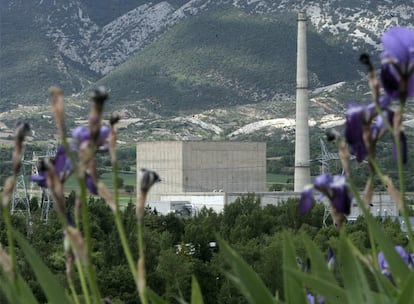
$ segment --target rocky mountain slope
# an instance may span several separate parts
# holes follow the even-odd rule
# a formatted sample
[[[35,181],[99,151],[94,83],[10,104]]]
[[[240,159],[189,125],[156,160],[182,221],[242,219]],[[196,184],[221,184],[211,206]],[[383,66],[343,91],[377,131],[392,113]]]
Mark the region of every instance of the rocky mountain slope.
[[[295,12],[303,8],[307,10],[312,30],[319,39],[336,50],[341,49],[347,51],[378,50],[379,37],[386,28],[398,24],[412,24],[414,16],[414,6],[403,0],[392,1],[386,0],[355,1],[343,0],[318,1],[268,0],[178,0],[156,1],[134,0],[41,0],[35,1],[13,0],[1,0],[1,19],[0,88],[1,108],[5,109],[24,103],[43,103],[45,89],[52,83],[62,85],[68,93],[77,93],[88,87],[124,63],[128,64],[132,57],[139,56],[178,26],[186,22],[188,28],[175,38],[180,42],[187,37],[198,15],[205,19],[217,12],[230,15],[239,11],[240,17],[236,26],[240,31],[256,26],[258,21],[266,20],[274,26],[266,28],[270,37],[276,26],[284,26],[291,39],[286,41],[275,35],[280,44],[275,45],[274,41],[252,40],[253,44],[261,43],[263,49],[281,53],[289,53],[293,59],[294,44],[284,49],[279,47],[294,42],[295,24]],[[213,76],[213,81],[222,81],[226,83],[224,91],[230,87],[242,87],[241,90],[252,90],[252,86],[245,89],[238,76],[231,79],[221,76],[228,73],[224,64]],[[156,103],[161,101],[149,94],[134,94],[127,90],[118,96],[128,102],[151,99]],[[235,33],[227,30],[228,23],[216,23],[211,24],[217,32],[226,34],[219,43],[227,42]],[[265,64],[266,50],[244,59]],[[222,104],[229,102],[237,105],[239,99],[237,95],[224,93]],[[291,94],[292,73],[288,73],[285,87],[278,92]],[[170,45],[169,53],[160,55],[158,64],[164,64],[163,57],[173,56],[174,46]],[[161,74],[148,80],[154,87],[163,81]],[[350,66],[341,80],[353,80]],[[192,52],[192,60],[202,59],[207,54]],[[318,62],[317,53],[311,54],[309,62]],[[248,97],[248,102],[258,102],[270,97],[253,99]],[[255,94],[261,96],[263,88],[253,89]],[[197,92],[196,81],[188,85]],[[138,58],[144,62],[149,58],[145,54]],[[261,75],[257,75],[256,84],[262,83]],[[221,54],[225,61],[233,54]],[[322,81],[316,85],[330,85],[329,81]],[[284,62],[286,58],[282,56],[277,61]],[[275,89],[267,84],[266,90]],[[190,69],[189,74],[197,74]],[[193,94],[196,101],[198,94]],[[206,101],[207,108],[211,101]],[[184,102],[184,108],[189,106]]]

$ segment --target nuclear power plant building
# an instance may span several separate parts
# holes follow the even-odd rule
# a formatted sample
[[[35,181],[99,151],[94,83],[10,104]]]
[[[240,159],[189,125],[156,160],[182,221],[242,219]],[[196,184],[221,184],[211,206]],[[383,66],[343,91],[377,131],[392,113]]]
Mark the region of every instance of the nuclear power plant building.
[[[209,206],[216,210],[223,209],[223,204],[219,198],[224,197],[225,193],[266,192],[266,143],[258,142],[193,141],[161,141],[159,142],[145,142],[137,144],[137,169],[144,168],[155,170],[160,175],[162,182],[154,186],[149,196],[148,202],[173,201],[183,201],[194,204]],[[138,174],[138,183],[140,178]]]

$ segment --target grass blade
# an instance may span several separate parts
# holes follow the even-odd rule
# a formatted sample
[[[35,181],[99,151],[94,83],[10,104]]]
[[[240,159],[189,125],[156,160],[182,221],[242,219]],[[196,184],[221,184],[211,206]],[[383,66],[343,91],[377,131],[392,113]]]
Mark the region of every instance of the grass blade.
[[[376,303],[372,297],[372,294],[364,272],[360,264],[358,259],[353,255],[348,243],[349,241],[343,233],[342,233],[340,237],[340,266],[342,277],[344,284],[344,288],[347,294],[348,300],[351,304],[352,300],[356,303]]]
[[[306,303],[306,299],[304,291],[304,287],[301,281],[286,271],[286,268],[290,268],[293,269],[297,268],[296,255],[294,247],[288,235],[289,234],[285,234],[283,250],[283,256],[284,278],[284,287],[285,301],[288,303]]]
[[[298,270],[296,266],[293,268],[286,268],[285,270],[292,275],[309,287],[318,294],[324,296],[325,300],[329,303],[339,303],[344,304],[348,303],[345,291],[336,285],[331,282],[315,277],[314,275],[308,274]],[[299,303],[307,303],[306,301],[304,302],[296,302]],[[351,303],[357,303],[356,301]]]
[[[397,298],[395,303],[397,304],[401,304],[412,303],[414,300],[414,273],[411,273],[408,279],[405,283],[404,287],[401,293],[398,298]]]
[[[203,300],[201,290],[197,280],[193,275],[192,280],[192,291],[191,300],[191,304],[203,304]]]
[[[35,251],[29,244],[25,238],[18,232],[14,231],[15,239],[16,237],[17,242],[24,253],[26,258],[33,270],[35,275],[45,294],[47,298],[49,303],[69,304],[70,302],[66,295],[64,288],[60,285],[55,277],[50,270],[44,263],[39,256]]]
[[[316,276],[320,278],[328,281],[335,282],[336,280],[332,272],[328,269],[327,262],[326,258],[324,257],[322,253],[310,239],[306,236],[304,236],[305,240],[304,241],[305,245],[311,261],[311,273],[315,274]]]
[[[147,288],[147,295],[149,299],[152,304],[168,304],[168,302],[164,300],[157,294],[152,290],[149,288]]]
[[[252,304],[258,304],[256,303],[264,304],[277,303],[261,279],[253,269],[225,242],[219,238],[219,248],[226,261],[231,267],[231,273],[227,274],[228,277],[245,297],[248,302]]]

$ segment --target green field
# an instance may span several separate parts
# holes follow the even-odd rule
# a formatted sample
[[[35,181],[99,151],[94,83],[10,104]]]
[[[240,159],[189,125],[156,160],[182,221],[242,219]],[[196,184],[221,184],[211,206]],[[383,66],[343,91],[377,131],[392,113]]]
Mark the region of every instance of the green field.
[[[119,178],[123,179],[123,184],[126,185],[130,185],[134,186],[134,190],[136,187],[136,175],[135,171],[130,173],[119,173]],[[74,190],[78,189],[77,181],[75,176],[71,176],[65,183],[65,190],[68,191]],[[99,180],[103,182],[111,189],[113,189],[112,174],[113,173],[107,172],[109,173],[104,173],[100,176]]]
[[[267,184],[268,186],[276,183],[285,184],[286,184],[288,180],[291,180],[290,184],[291,183],[293,182],[293,176],[287,175],[283,175],[271,173],[267,173]]]

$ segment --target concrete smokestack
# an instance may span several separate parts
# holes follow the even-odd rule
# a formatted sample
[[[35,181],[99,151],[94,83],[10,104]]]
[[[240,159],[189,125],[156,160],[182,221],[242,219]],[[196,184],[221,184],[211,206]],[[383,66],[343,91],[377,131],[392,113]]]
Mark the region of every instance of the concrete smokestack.
[[[296,100],[296,117],[295,152],[294,192],[300,192],[303,190],[304,186],[310,183],[310,168],[309,137],[308,114],[308,93],[307,60],[306,26],[306,13],[302,11],[298,13],[297,61],[297,77]]]

